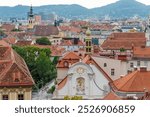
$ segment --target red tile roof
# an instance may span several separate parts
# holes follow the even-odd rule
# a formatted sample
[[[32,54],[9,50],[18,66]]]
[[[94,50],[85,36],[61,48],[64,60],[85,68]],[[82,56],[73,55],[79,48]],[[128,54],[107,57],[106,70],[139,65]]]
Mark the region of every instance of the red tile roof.
[[[16,38],[12,36],[8,36],[8,37],[2,39],[4,40],[10,44],[15,44],[17,40],[16,39]]]
[[[146,42],[145,33],[114,33],[110,35],[107,39],[108,40],[105,40],[101,47],[106,50],[117,50],[121,48],[127,49],[131,50],[133,46],[136,47],[146,46]]]
[[[2,30],[3,29],[8,32],[11,32],[14,28],[15,30],[15,25],[11,24],[3,24],[2,26]]]
[[[65,50],[65,49],[56,45],[49,45],[51,46],[47,45],[32,45],[32,46],[40,48],[49,48],[51,51],[51,56],[56,57],[54,56],[58,56],[61,57]]]
[[[134,47],[133,50],[133,57],[140,58],[150,58],[150,47]]]
[[[18,41],[17,42],[15,45],[20,46],[28,46],[32,44],[32,41],[22,40]]]
[[[126,92],[144,92],[146,90],[150,91],[150,71],[136,70],[138,71],[135,71],[129,74],[122,78],[116,80],[111,84],[113,88],[119,91]]]
[[[67,67],[68,68],[70,66],[65,66],[64,63],[67,62],[67,63],[72,65],[73,64],[80,61],[81,57],[79,56],[74,52],[67,52],[59,62],[58,61],[57,68],[66,68]]]
[[[63,46],[76,46],[74,45],[80,46],[84,46],[84,43],[80,40],[79,39],[77,44],[73,44],[75,43],[71,40],[63,40],[60,45]]]
[[[37,36],[44,36],[57,35],[59,34],[59,31],[57,27],[48,25],[49,26],[42,25],[38,25],[40,26],[35,26],[35,27],[34,31],[35,29],[34,34]]]
[[[81,59],[80,56],[79,56],[74,52],[70,52],[66,54],[63,58],[64,59],[68,59],[66,60],[71,59],[80,60]]]
[[[10,46],[4,47],[5,46],[0,46],[0,87],[4,87],[19,86],[33,86],[34,84],[34,82],[31,75],[25,62]]]
[[[73,33],[80,33],[81,31],[82,30],[78,27],[70,26],[61,26],[59,27],[61,31],[69,31]]]
[[[118,95],[111,91],[111,92],[104,97],[104,100],[121,100],[121,99]]]

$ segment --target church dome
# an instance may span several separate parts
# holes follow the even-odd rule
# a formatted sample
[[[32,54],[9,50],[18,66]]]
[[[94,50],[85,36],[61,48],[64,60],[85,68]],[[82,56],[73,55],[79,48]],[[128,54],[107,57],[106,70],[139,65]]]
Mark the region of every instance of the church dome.
[[[89,28],[88,28],[86,32],[86,35],[89,36],[91,35],[91,32]]]

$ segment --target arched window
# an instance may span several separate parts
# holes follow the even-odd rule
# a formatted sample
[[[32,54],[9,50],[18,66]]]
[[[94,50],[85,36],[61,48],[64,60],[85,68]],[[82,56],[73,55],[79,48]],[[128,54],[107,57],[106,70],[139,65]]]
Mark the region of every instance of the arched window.
[[[88,44],[88,41],[86,41],[86,46],[90,46]]]
[[[64,63],[64,67],[69,67],[69,64],[66,60]]]
[[[76,81],[76,89],[77,95],[84,95],[85,93],[85,79],[80,77],[81,78],[77,78]]]
[[[91,46],[91,41],[89,41],[89,46]]]

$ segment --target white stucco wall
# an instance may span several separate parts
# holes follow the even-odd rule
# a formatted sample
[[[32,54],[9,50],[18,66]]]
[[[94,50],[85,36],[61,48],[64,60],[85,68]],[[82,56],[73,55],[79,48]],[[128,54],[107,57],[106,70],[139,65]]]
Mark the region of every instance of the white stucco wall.
[[[107,73],[112,80],[116,80],[116,79],[120,78],[121,75],[126,75],[127,73],[127,66],[126,62],[119,60],[112,59],[103,57],[92,57],[99,66]],[[113,75],[111,75],[111,69],[115,69],[115,74]],[[104,63],[108,64],[106,65],[108,66],[104,67]]]
[[[106,94],[107,93],[103,91],[105,86],[106,86],[109,92],[109,87],[108,82],[109,82],[108,80],[98,68],[94,65],[88,65],[81,63],[77,63],[77,64],[72,66],[69,70],[68,73],[67,82],[64,87],[59,90],[58,91],[58,97],[62,97],[62,98],[67,95],[69,96],[73,96],[78,95],[77,93],[76,86],[77,86],[76,82],[77,78],[84,78],[85,80],[85,94],[83,95],[79,95],[86,99],[99,99],[103,98]],[[83,68],[84,70],[84,72],[80,74],[80,73],[77,72],[78,67],[79,68]]]

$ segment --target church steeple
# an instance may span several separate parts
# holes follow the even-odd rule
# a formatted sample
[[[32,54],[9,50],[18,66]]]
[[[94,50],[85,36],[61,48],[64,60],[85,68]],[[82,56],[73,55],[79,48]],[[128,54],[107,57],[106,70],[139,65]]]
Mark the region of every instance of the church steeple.
[[[89,28],[88,28],[86,32],[86,36],[85,41],[86,45],[85,48],[86,54],[91,54],[92,52],[92,47],[91,36],[91,32]]]
[[[34,20],[33,8],[31,4],[30,11],[28,13],[28,29],[32,29],[34,26],[35,18]]]

